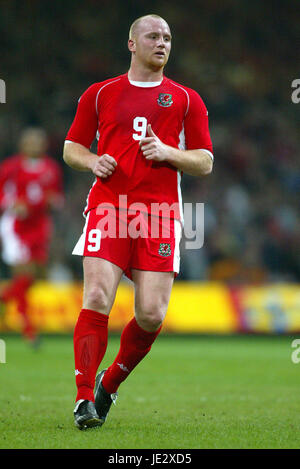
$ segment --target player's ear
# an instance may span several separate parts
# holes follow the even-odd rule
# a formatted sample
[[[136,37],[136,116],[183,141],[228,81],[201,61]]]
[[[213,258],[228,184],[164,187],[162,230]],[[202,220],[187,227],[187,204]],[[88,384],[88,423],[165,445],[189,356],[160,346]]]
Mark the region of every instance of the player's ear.
[[[128,42],[128,48],[130,52],[135,52],[136,50],[136,45],[134,40],[133,39],[129,39]]]

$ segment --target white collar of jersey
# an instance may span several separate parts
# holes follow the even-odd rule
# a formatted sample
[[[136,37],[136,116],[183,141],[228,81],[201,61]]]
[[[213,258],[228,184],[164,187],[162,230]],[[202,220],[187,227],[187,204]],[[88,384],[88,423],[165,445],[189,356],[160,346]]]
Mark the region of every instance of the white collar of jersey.
[[[129,79],[130,84],[134,86],[147,88],[149,87],[153,87],[158,86],[162,83],[163,79],[161,81],[155,82],[147,82],[133,81]]]
[[[24,169],[29,172],[36,172],[40,171],[44,163],[42,159],[40,158],[30,158],[30,157],[23,160],[22,163]]]

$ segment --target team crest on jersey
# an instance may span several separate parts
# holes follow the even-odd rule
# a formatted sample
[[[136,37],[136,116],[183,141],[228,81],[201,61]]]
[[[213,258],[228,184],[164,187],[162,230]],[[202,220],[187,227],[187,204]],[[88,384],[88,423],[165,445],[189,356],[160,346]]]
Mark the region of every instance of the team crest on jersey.
[[[169,107],[173,104],[172,95],[173,94],[163,93],[159,93],[159,95],[157,101],[158,104],[163,107]]]
[[[160,246],[158,252],[161,256],[166,257],[167,257],[171,255],[171,248],[170,243],[160,243]]]

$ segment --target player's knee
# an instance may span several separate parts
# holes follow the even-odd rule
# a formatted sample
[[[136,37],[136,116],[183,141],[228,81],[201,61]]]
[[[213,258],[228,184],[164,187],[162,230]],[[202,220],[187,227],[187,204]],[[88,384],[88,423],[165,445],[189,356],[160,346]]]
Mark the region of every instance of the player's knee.
[[[109,302],[108,298],[106,294],[102,289],[98,287],[99,288],[93,288],[86,292],[84,300],[84,306],[85,308],[100,312],[104,314],[108,314],[109,312]]]
[[[139,325],[144,329],[150,332],[157,330],[161,325],[165,316],[165,312],[166,312],[164,307],[154,306],[152,308],[136,311],[137,320]]]

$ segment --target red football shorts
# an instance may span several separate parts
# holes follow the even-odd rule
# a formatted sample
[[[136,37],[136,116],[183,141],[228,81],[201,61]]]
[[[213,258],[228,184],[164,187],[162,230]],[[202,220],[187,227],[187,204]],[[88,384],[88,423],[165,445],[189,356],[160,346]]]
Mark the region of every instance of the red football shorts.
[[[13,266],[25,264],[32,262],[43,264],[47,262],[49,253],[50,237],[52,229],[50,220],[46,217],[36,220],[29,220],[28,222],[20,224],[14,215],[7,212],[3,214],[0,223],[0,237],[2,248],[2,257],[4,262],[9,265]]]
[[[131,269],[162,272],[173,272],[178,275],[180,262],[179,245],[182,231],[181,224],[178,220],[152,216],[142,212],[134,213],[124,210],[108,208],[97,214],[97,209],[93,209],[88,212],[83,232],[74,249],[72,254],[82,256],[103,258],[120,267],[130,279],[131,277]]]

